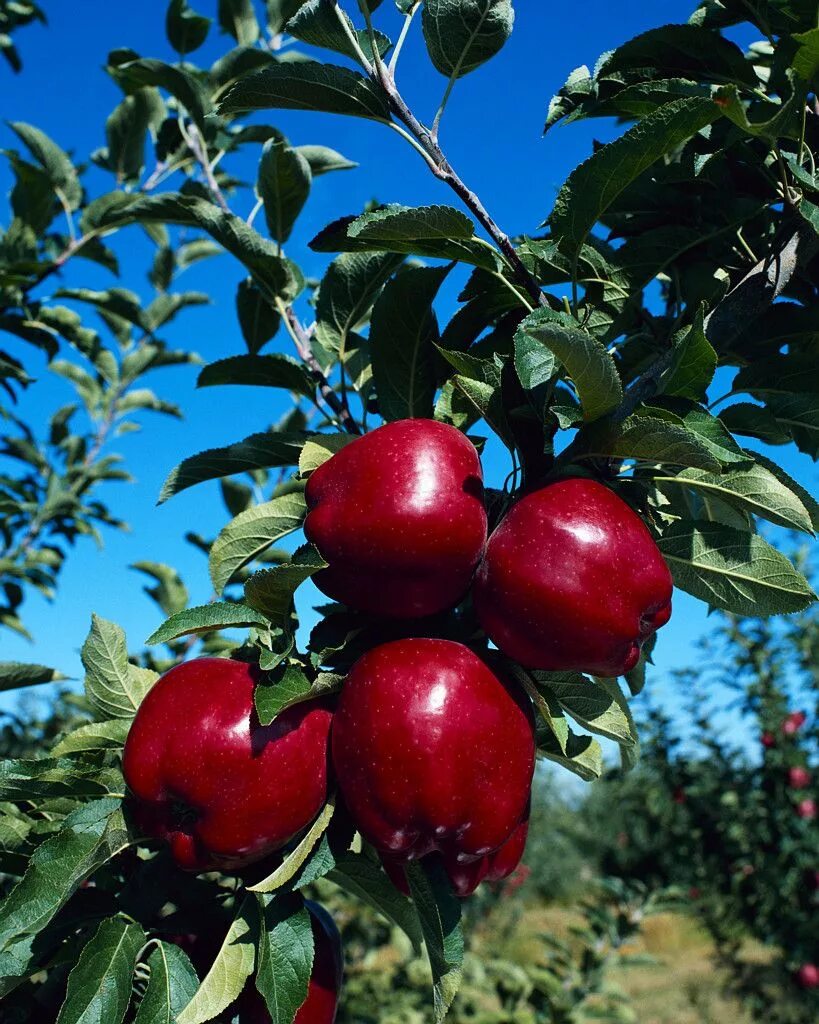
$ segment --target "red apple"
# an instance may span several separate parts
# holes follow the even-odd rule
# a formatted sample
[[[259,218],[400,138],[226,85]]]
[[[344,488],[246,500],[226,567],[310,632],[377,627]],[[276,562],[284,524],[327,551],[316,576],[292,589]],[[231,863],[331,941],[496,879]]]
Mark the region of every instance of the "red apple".
[[[459,861],[457,854],[444,857],[443,863],[455,891],[459,897],[465,898],[473,894],[479,885],[484,881],[497,882],[509,877],[519,868],[528,837],[529,821],[527,815],[508,840],[496,851],[478,859],[466,863]],[[382,856],[382,862],[388,875],[399,890],[410,896],[410,890],[404,868],[405,860],[394,860],[387,856]]]
[[[806,713],[799,711],[788,715],[784,721],[782,727],[783,734],[787,736],[793,736],[797,734],[805,723],[807,719]]]
[[[308,900],[306,905],[310,913],[314,943],[314,961],[306,999],[295,1015],[293,1024],[331,1024],[335,1021],[342,983],[343,969],[343,959],[341,939],[337,928],[330,914],[322,907]],[[239,1006],[241,1013],[240,1019],[247,1024],[271,1024],[272,1019],[263,998],[250,981],[241,998]]]
[[[603,484],[587,479],[573,478],[555,481],[523,497],[514,505],[491,537],[475,583],[474,598],[479,620],[494,643],[510,658],[530,668],[553,671],[578,670],[611,677],[630,671],[638,663],[642,644],[671,617],[672,574],[643,520],[624,502]]]
[[[806,799],[798,802],[796,809],[798,817],[804,820],[813,821],[817,815],[817,803],[812,799]]]
[[[772,749],[776,744],[775,736],[769,731],[762,732],[761,743],[765,749]]]
[[[391,617],[420,617],[436,614],[455,605],[467,591],[485,546],[487,527],[480,460],[474,445],[456,428],[430,420],[417,419],[392,422],[354,440],[311,474],[305,492],[309,511],[304,526],[305,534],[330,565],[315,576],[313,581],[326,595],[353,608]]]
[[[136,820],[146,833],[166,840],[177,863],[188,870],[235,869],[254,863],[279,849],[307,827],[326,801],[328,782],[328,742],[332,713],[321,701],[300,704],[280,714],[269,727],[259,725],[252,698],[258,670],[244,663],[228,659],[202,658],[173,667],[151,689],[139,707],[124,747],[123,770],[133,801]]]
[[[794,789],[803,789],[808,787],[811,782],[811,774],[803,767],[797,766],[789,768],[788,775],[788,785]]]
[[[518,862],[525,839],[525,826],[535,759],[534,722],[528,699],[494,674],[483,660],[463,645],[446,640],[414,639],[390,642],[370,650],[353,666],[342,691],[333,726],[332,751],[339,786],[353,821],[364,837],[393,864],[402,864],[438,852],[459,890],[471,892],[481,879]],[[513,847],[495,864],[490,858],[511,840]]]
[[[819,966],[812,964],[804,964],[797,972],[796,976],[798,984],[805,989],[814,989],[819,987]]]

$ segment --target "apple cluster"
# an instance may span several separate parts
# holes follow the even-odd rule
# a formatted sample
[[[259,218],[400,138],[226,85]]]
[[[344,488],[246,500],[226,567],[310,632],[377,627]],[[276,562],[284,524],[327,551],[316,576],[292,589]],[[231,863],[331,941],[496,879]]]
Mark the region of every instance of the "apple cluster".
[[[520,496],[489,537],[480,457],[470,439],[451,426],[424,419],[393,422],[352,441],[312,473],[307,483],[305,533],[328,565],[313,579],[335,601],[378,617],[419,621],[416,635],[372,647],[351,669],[336,703],[324,698],[292,706],[263,727],[254,712],[254,689],[261,676],[255,667],[235,660],[204,658],[181,664],[158,680],[137,711],[125,748],[124,768],[136,819],[146,834],[165,839],[177,863],[185,869],[236,871],[282,850],[311,824],[335,784],[357,832],[377,850],[396,887],[408,892],[405,865],[430,856],[439,857],[458,895],[468,897],[484,879],[504,879],[516,869],[524,852],[536,751],[534,719],[530,699],[499,663],[500,654],[528,669],[618,675],[635,668],[643,642],[670,618],[672,583],[668,569],[643,520],[606,485],[588,478],[559,478]],[[431,637],[424,621],[458,605],[470,592],[478,622],[498,652]],[[336,1011],[307,1013],[310,997],[297,1018],[298,1024],[332,1021]]]

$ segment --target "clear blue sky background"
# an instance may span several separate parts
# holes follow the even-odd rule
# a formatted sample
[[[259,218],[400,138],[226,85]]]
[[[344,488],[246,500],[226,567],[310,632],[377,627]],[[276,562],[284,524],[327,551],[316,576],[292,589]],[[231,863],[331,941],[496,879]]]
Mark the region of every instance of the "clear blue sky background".
[[[4,632],[0,636],[0,659],[37,660],[80,677],[79,650],[93,610],[125,627],[131,648],[138,649],[162,617],[141,589],[141,578],[127,567],[140,559],[167,562],[179,568],[196,604],[210,597],[205,559],[181,540],[187,529],[213,536],[227,520],[213,484],[201,485],[157,509],[155,501],[168,470],[188,454],[239,439],[268,425],[285,409],[284,399],[265,389],[224,388],[195,391],[195,369],[179,368],[155,374],[152,384],[162,396],[178,401],[187,413],[182,422],[144,416],[144,431],[116,441],[139,485],[110,485],[104,497],[133,527],[129,534],[107,531],[104,552],[85,540],[69,558],[55,605],[33,596],[25,604],[25,619],[37,642],[33,646]],[[563,128],[541,137],[548,100],[575,66],[594,63],[601,53],[660,23],[688,20],[694,0],[636,1],[626,4],[592,0],[572,9],[534,0],[518,0],[515,32],[500,56],[459,83],[445,117],[441,140],[452,161],[507,233],[534,232],[551,209],[556,191],[573,167],[590,153],[593,139],[610,139],[618,130],[606,121]],[[31,26],[16,36],[26,66],[19,77],[0,64],[0,112],[3,118],[36,123],[79,159],[104,143],[103,124],[121,94],[102,69],[108,50],[126,45],[151,58],[176,59],[164,35],[165,2],[127,4],[88,0],[45,3],[49,27]],[[319,274],[327,261],[306,249],[308,238],[336,216],[359,211],[370,198],[413,205],[455,200],[400,138],[370,122],[285,111],[267,116],[297,144],[322,142],[361,164],[357,170],[319,178],[288,252],[312,274]],[[184,313],[163,335],[170,344],[195,349],[208,361],[244,350],[232,304],[240,267],[226,255],[186,272],[177,286],[210,292],[214,305]],[[661,700],[674,702],[666,671],[696,662],[695,641],[707,627],[704,605],[678,593],[673,621],[662,633],[651,690]],[[417,24],[401,59],[398,82],[420,117],[431,119],[446,81],[429,66]],[[113,243],[122,257],[123,284],[149,295],[143,273],[152,252],[136,228]],[[30,422],[40,422],[69,398],[68,387],[44,374],[21,402],[21,414]],[[805,484],[815,490],[817,471],[807,458],[778,448],[775,457]],[[66,282],[101,287],[114,283],[110,275],[84,262],[66,273]],[[232,45],[215,27],[207,44],[191,58],[205,66]],[[385,3],[378,24],[395,38],[399,19],[391,3]],[[110,177],[92,167],[85,179],[94,195],[110,187]],[[487,476],[499,483],[508,470],[496,456],[488,458]],[[249,190],[233,200],[234,211],[246,217],[255,200]],[[10,176],[0,163],[0,201],[5,221]],[[306,611],[317,595],[309,586],[299,593],[299,607]],[[193,7],[213,16],[216,0],[196,0]],[[0,124],[0,147],[16,144],[10,131]],[[451,309],[451,291],[442,298],[440,313],[444,323]],[[268,349],[288,351],[288,339],[282,333]],[[250,160],[240,169],[253,180]]]

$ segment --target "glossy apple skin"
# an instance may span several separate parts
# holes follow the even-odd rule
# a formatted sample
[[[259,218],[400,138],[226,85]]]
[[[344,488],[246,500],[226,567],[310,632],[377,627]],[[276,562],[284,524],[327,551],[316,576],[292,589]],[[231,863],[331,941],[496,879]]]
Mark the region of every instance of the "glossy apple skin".
[[[378,615],[402,618],[431,616],[455,605],[468,589],[486,544],[487,526],[480,459],[473,444],[456,428],[427,419],[410,419],[387,424],[350,443],[310,475],[305,493],[309,511],[303,528],[306,536],[318,549],[330,566],[312,578],[321,591],[338,602]]]
[[[340,934],[330,914],[322,906],[307,900],[306,905],[310,913],[314,943],[314,961],[306,999],[296,1014],[293,1024],[334,1024],[342,985],[343,973],[343,954]],[[271,1018],[263,999],[254,987],[249,984],[240,1001],[240,1020],[245,1024],[271,1024]]]
[[[383,856],[396,865],[439,852],[454,882],[462,869],[470,878],[457,884],[464,890],[474,887],[471,876],[481,874],[481,863],[509,840],[527,816],[535,758],[534,724],[529,699],[503,681],[474,653],[461,644],[445,640],[413,639],[388,642],[369,651],[354,665],[344,684],[333,724],[332,752],[338,783],[350,814],[358,830]]]
[[[459,862],[456,855],[443,858],[443,863],[456,894],[463,899],[471,896],[483,881],[498,882],[510,876],[519,865],[524,854],[529,828],[528,814],[516,828],[508,840],[497,850],[477,860],[466,863]],[[382,856],[382,862],[387,873],[395,886],[406,895],[411,895],[404,868],[404,862],[393,860],[386,856]]]
[[[572,478],[555,481],[523,497],[514,505],[489,539],[485,557],[477,573],[474,590],[475,608],[483,628],[502,652],[526,667],[548,671],[579,670],[602,676],[616,676],[635,668],[644,642],[670,619],[673,584],[670,572],[644,521],[606,486],[590,479]]]
[[[189,870],[235,870],[260,860],[287,843],[309,825],[326,801],[328,784],[328,744],[332,713],[324,702],[300,704],[282,713],[267,727],[260,726],[252,703],[256,671],[251,665],[227,659],[203,658],[178,665],[156,682],[139,707],[124,747],[123,768],[136,820],[147,834],[165,838],[178,865]]]

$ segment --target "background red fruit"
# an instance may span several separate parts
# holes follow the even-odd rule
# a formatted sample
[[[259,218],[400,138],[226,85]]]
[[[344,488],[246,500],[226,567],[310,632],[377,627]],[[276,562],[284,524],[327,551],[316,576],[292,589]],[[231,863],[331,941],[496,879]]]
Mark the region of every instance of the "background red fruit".
[[[800,711],[789,714],[784,721],[782,727],[783,735],[792,736],[798,733],[807,720],[807,716],[804,712]]]
[[[546,670],[581,670],[614,677],[635,667],[643,642],[671,618],[672,574],[642,519],[606,486],[591,480],[577,478],[556,481],[528,495],[515,504],[490,538],[485,557],[477,574],[474,595],[479,620],[493,641],[509,657],[529,667]]]
[[[418,419],[392,422],[350,443],[311,475],[305,491],[309,511],[304,528],[306,537],[315,545],[331,566],[314,577],[315,584],[328,596],[349,606],[378,614],[399,617],[420,617],[437,613],[455,605],[467,590],[485,546],[487,525],[480,460],[473,444],[456,428],[430,420]]]
[[[761,743],[764,748],[769,749],[774,748],[776,741],[774,736],[771,732],[767,731],[762,734],[761,739]]]
[[[803,789],[810,785],[811,779],[811,774],[803,767],[797,766],[789,769],[788,774],[788,783],[791,788],[798,789]]]
[[[798,803],[796,808],[798,816],[803,819],[810,821],[815,819],[817,814],[817,807],[816,802],[812,799],[805,799]]]
[[[254,669],[243,662],[205,657],[179,665],[162,677],[145,697],[134,719],[125,747],[122,770],[134,798],[135,817],[146,833],[166,839],[179,866],[191,869],[238,868],[254,862],[280,848],[310,823],[327,798],[328,738],[332,714],[326,705],[318,702],[302,704],[285,711],[269,726],[260,726],[253,707]]]
[[[819,967],[813,964],[805,964],[797,971],[797,981],[804,989],[811,989],[819,987]]]
[[[307,998],[296,1014],[293,1024],[334,1024],[342,984],[343,970],[343,956],[341,939],[337,928],[330,914],[318,904],[309,901],[305,904],[310,912],[315,949],[313,968],[309,984]],[[251,980],[238,1003],[244,1024],[271,1024],[271,1018],[264,1001]]]
[[[339,785],[351,816],[361,833],[382,853],[401,863],[439,852],[450,871],[484,859],[508,841],[526,815],[535,760],[534,726],[529,700],[500,680],[476,654],[459,644],[443,640],[418,639],[389,642],[370,651],[353,666],[341,694],[333,728],[332,751]]]

